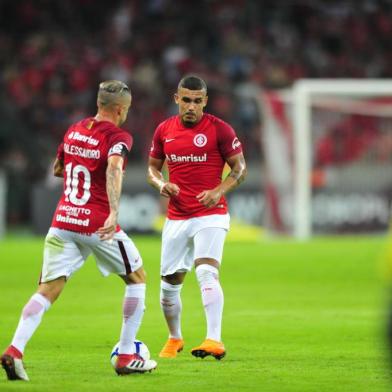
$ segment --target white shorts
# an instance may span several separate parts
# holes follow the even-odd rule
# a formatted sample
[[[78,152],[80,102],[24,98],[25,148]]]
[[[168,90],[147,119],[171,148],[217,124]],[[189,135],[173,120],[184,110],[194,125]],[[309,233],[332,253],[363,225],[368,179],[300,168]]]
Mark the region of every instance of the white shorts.
[[[229,214],[221,215],[215,214],[206,216],[192,218],[185,220],[174,220],[166,219],[162,234],[161,265],[161,276],[171,275],[176,272],[183,272],[191,270],[196,259],[201,258],[211,258],[221,263],[225,238],[230,224],[230,218]]]
[[[131,239],[121,230],[115,234],[112,242],[100,241],[98,234],[83,234],[56,228],[50,228],[45,240],[43,265],[40,282],[47,282],[55,279],[64,276],[68,279],[73,273],[80,269],[89,255],[94,254],[97,266],[104,277],[112,273],[120,275],[126,275],[140,268],[143,264],[142,259],[136,247]]]

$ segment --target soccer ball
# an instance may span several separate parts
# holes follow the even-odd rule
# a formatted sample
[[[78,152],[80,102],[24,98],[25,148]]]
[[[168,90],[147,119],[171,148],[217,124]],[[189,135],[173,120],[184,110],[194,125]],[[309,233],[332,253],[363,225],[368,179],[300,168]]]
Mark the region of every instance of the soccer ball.
[[[145,360],[151,359],[150,358],[150,353],[148,348],[145,343],[141,342],[143,341],[136,340],[134,342],[134,352],[138,354]],[[110,359],[112,366],[115,367],[118,355],[119,355],[119,341],[113,348],[111,352]]]

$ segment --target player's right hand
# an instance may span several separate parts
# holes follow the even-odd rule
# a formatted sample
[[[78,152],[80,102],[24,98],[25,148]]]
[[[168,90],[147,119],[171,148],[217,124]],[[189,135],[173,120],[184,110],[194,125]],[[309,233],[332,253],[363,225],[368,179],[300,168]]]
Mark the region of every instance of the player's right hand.
[[[173,183],[167,182],[162,187],[160,191],[160,194],[165,197],[177,196],[179,194],[180,190],[179,186],[178,185]]]
[[[117,219],[116,215],[110,213],[108,217],[105,221],[104,225],[97,230],[97,233],[102,241],[112,240],[113,237],[116,231],[117,223]]]

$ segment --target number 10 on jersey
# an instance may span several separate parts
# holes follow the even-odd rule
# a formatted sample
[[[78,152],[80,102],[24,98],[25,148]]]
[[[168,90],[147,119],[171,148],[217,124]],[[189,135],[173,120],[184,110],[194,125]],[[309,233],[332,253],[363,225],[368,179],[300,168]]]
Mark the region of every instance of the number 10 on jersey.
[[[71,162],[65,166],[66,178],[65,200],[70,202],[75,205],[80,206],[85,205],[88,201],[90,197],[91,176],[88,170],[85,166],[81,165],[77,165],[73,167]],[[82,185],[79,176],[80,172],[84,178],[83,184]],[[77,197],[82,193],[81,197]]]

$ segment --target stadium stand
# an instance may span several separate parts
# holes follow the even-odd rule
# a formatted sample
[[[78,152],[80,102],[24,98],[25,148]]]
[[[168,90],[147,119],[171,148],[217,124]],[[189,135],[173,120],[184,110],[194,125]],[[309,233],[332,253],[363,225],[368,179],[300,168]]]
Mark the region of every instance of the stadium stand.
[[[176,110],[167,92],[174,91],[181,74],[192,72],[202,75],[210,85],[208,110],[234,125],[243,142],[249,162],[260,160],[260,113],[253,101],[241,98],[241,92],[256,86],[271,88],[289,87],[296,79],[304,77],[312,78],[329,77],[384,78],[392,76],[392,55],[390,37],[392,30],[392,3],[387,1],[331,1],[327,4],[321,0],[288,2],[284,5],[267,1],[233,0],[214,0],[198,2],[196,10],[193,1],[149,0],[98,2],[91,0],[76,0],[71,2],[42,0],[3,0],[0,5],[0,117],[0,168],[4,168],[10,181],[9,220],[16,223],[28,216],[29,185],[45,177],[57,145],[68,124],[94,110],[95,85],[102,79],[121,79],[130,84],[135,98],[126,127],[134,132],[136,144],[129,160],[138,161],[147,157],[148,144],[156,124]]]

